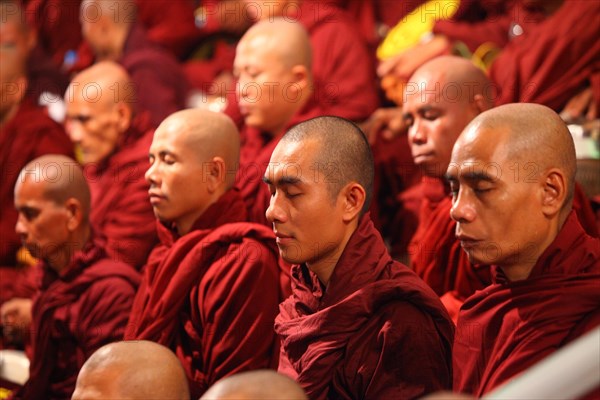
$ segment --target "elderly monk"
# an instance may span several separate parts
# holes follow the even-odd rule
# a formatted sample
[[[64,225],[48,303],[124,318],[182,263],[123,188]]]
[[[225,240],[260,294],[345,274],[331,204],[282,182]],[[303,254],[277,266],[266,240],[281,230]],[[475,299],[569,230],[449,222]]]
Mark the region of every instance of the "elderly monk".
[[[22,169],[15,187],[15,206],[19,214],[16,229],[24,245],[40,262],[41,275],[39,291],[33,301],[32,318],[32,355],[29,380],[16,397],[26,399],[62,399],[71,395],[79,368],[94,351],[105,344],[122,338],[139,279],[137,272],[127,265],[108,258],[102,244],[94,234],[89,222],[90,202],[90,193],[82,171],[75,161],[65,156],[49,155],[34,159]],[[11,316],[2,315],[5,320]]]
[[[282,341],[279,371],[295,379],[312,399],[342,398],[412,398],[449,387],[451,379],[451,344],[453,337],[453,325],[436,294],[407,267],[391,259],[379,234],[374,227],[367,212],[373,185],[373,161],[369,145],[363,133],[352,122],[336,117],[320,117],[299,124],[286,133],[274,151],[264,177],[272,195],[266,218],[273,224],[280,254],[285,261],[292,264],[292,296],[282,303],[274,328]]]
[[[441,298],[454,320],[462,301],[491,282],[489,267],[472,265],[454,235],[455,223],[450,217],[451,200],[449,196],[449,188],[443,178],[448,167],[453,145],[464,128],[477,115],[493,106],[493,87],[483,72],[466,59],[453,56],[441,56],[425,64],[410,78],[403,108],[403,116],[408,128],[408,138],[413,158],[424,174],[420,187],[423,197],[419,214],[419,224],[416,232],[410,242],[408,249],[412,268]]]
[[[150,164],[146,177],[150,184],[150,202],[159,221],[158,232],[161,244],[154,249],[145,268],[143,281],[136,297],[125,339],[145,339],[155,341],[172,349],[183,364],[190,384],[192,398],[198,398],[212,384],[222,377],[246,370],[276,367],[278,355],[278,343],[272,327],[278,308],[278,304],[288,293],[289,280],[280,272],[273,233],[267,227],[246,222],[246,209],[238,191],[233,188],[239,156],[239,133],[230,118],[222,114],[197,109],[178,112],[167,118],[157,129],[149,152]]]
[[[106,345],[96,351],[86,362],[79,373],[75,390],[71,400],[94,400],[117,399],[143,400],[152,399],[190,400],[189,391],[185,373],[177,357],[167,348],[154,342],[144,341],[123,341]]]
[[[214,385],[202,396],[200,400],[253,400],[257,399],[268,400],[308,400],[306,395],[298,384],[290,378],[271,370],[255,370],[241,373],[225,378],[219,381]]]
[[[248,208],[248,219],[252,221],[269,225],[264,215],[269,203],[269,193],[266,187],[262,184],[261,179],[273,150],[286,129],[297,123],[322,114],[322,110],[314,98],[311,68],[311,51],[309,38],[302,25],[276,17],[271,21],[262,21],[253,26],[242,38],[237,47],[234,65],[234,73],[238,79],[236,90],[241,112],[244,117],[245,126],[242,132],[243,142],[240,160],[240,168],[236,183]]]
[[[556,113],[544,106],[524,103],[501,106],[481,114],[468,125],[455,144],[447,174],[451,185],[452,201],[451,217],[456,221],[456,235],[471,262],[492,265],[493,283],[465,301],[460,311],[454,348],[454,390],[473,394],[479,397],[547,356],[600,322],[600,240],[587,235],[572,210],[576,165],[574,144],[568,129]]]
[[[26,269],[22,268],[28,261],[23,257],[17,257],[20,246],[20,240],[14,229],[17,219],[17,212],[14,208],[14,187],[20,170],[31,160],[42,155],[50,153],[72,155],[72,146],[62,127],[47,116],[42,108],[36,106],[30,98],[24,97],[28,82],[24,63],[1,50],[0,63],[0,141],[0,305],[14,296],[27,297],[33,293],[33,287],[26,284]]]
[[[136,93],[126,71],[115,62],[105,61],[94,65],[74,77],[65,95],[67,108],[66,129],[78,152],[79,160],[85,167],[85,174],[91,189],[92,200],[91,221],[95,228],[107,238],[107,251],[110,256],[140,269],[145,263],[150,251],[156,242],[155,220],[151,206],[147,201],[148,185],[143,175],[149,166],[147,156],[153,133],[149,123],[148,111],[138,113],[136,109]]]
[[[141,24],[136,22],[137,7],[134,0],[85,0],[81,2],[80,16],[83,37],[92,48],[97,61],[110,60],[120,63],[128,72],[137,91],[137,100],[140,110],[149,110],[153,126],[157,126],[160,122],[170,114],[185,107],[188,89],[183,71],[173,56],[165,50],[149,41]]]

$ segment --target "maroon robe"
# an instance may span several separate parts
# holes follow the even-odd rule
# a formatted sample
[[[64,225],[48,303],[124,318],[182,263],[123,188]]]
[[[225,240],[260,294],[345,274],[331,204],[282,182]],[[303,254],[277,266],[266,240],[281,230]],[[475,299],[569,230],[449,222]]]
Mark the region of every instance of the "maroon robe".
[[[125,42],[122,55],[119,61],[127,71],[136,89],[136,103],[139,111],[148,110],[151,116],[151,124],[155,127],[172,113],[185,108],[188,92],[188,85],[181,67],[172,54],[149,41],[144,30],[140,24],[133,24]]]
[[[148,196],[149,185],[143,176],[149,167],[148,154],[154,131],[149,129],[148,115],[145,113],[134,118],[130,127],[124,135],[116,153],[112,154],[104,163],[87,166],[84,173],[91,189],[92,202],[90,220],[97,230],[107,238],[106,249],[111,258],[122,261],[139,269],[144,265],[151,250],[157,242],[155,217]]]
[[[29,297],[33,292],[34,288],[18,284],[24,275],[21,270],[15,268],[17,264],[16,255],[21,243],[20,239],[15,230],[18,214],[14,207],[14,188],[19,172],[29,161],[46,154],[61,154],[73,156],[72,144],[62,127],[47,116],[41,108],[34,106],[30,100],[26,100],[20,105],[16,114],[0,131],[0,304],[13,297]]]
[[[569,100],[581,91],[585,86],[589,86],[593,74],[597,72],[600,53],[600,42],[598,38],[597,18],[600,13],[600,2],[584,0],[565,0],[564,4],[542,23],[535,28],[516,38],[508,44],[494,62],[489,72],[492,80],[498,90],[496,105],[517,102],[529,102],[543,104],[557,111],[561,111]]]
[[[451,382],[451,350],[453,335],[453,325],[436,295],[407,267],[391,259],[380,236],[367,214],[361,220],[336,265],[328,284],[325,288],[305,264],[292,266],[292,296],[282,303],[274,328],[282,340],[279,371],[295,379],[313,400],[331,398],[348,399],[355,398],[400,399],[417,398],[427,393],[448,388]]]
[[[278,265],[278,255],[272,231],[264,226],[243,222],[246,216],[244,205],[237,191],[229,190],[195,222],[191,232],[181,237],[162,225],[158,225],[161,244],[154,249],[145,268],[142,284],[137,294],[125,339],[150,339],[174,350],[183,365],[190,383],[192,398],[197,398],[220,378],[242,371],[263,368],[275,368],[278,356],[278,344],[273,328],[278,303],[289,293],[289,289],[280,284],[282,274]]]
[[[42,263],[43,274],[40,290],[34,300],[32,311],[33,318],[31,330],[31,338],[33,346],[29,380],[15,398],[20,399],[60,399],[69,398],[74,390],[78,372],[88,357],[101,346],[122,339],[139,279],[138,273],[128,265],[111,260],[106,255],[100,243],[92,239],[86,245],[83,250],[76,253],[65,271],[59,276],[51,267]]]
[[[510,282],[499,268],[493,270],[493,284],[467,299],[460,312],[454,346],[454,390],[481,396],[551,354],[556,350],[600,323],[600,240],[586,235],[573,211],[556,238],[540,257],[528,278],[522,281]]]

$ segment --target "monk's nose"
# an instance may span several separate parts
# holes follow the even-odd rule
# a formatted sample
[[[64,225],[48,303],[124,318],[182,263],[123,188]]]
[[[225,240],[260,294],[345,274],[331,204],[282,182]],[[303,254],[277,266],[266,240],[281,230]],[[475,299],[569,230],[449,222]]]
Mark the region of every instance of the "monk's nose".
[[[266,218],[269,223],[281,222],[285,221],[285,213],[280,203],[281,202],[280,198],[281,196],[277,194],[271,196],[270,202],[265,214]]]
[[[409,128],[408,135],[409,133],[409,139],[411,143],[418,144],[423,144],[427,142],[427,135],[425,131],[417,119]]]
[[[475,217],[475,207],[469,200],[467,193],[462,189],[458,191],[458,192],[453,200],[452,206],[450,210],[450,214],[451,218],[455,221],[464,223],[473,221]]]

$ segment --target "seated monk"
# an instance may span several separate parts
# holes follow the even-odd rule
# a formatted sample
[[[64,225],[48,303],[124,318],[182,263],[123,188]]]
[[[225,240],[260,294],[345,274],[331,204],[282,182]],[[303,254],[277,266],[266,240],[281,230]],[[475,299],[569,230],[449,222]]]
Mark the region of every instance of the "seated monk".
[[[471,262],[492,265],[493,284],[466,299],[459,313],[454,351],[454,390],[479,397],[518,374],[600,323],[600,240],[586,234],[572,209],[575,186],[576,157],[572,136],[558,115],[546,106],[522,103],[501,106],[481,114],[468,125],[456,142],[447,172],[452,194],[451,218],[456,221],[456,235]]]
[[[447,183],[443,179],[449,163],[453,145],[464,128],[477,115],[493,106],[493,87],[483,72],[469,61],[456,56],[442,56],[426,63],[410,78],[403,107],[404,119],[408,128],[408,138],[415,163],[421,168],[424,174],[420,187],[423,198],[419,214],[419,223],[408,249],[412,269],[440,296],[454,321],[462,301],[478,290],[487,286],[491,281],[488,267],[471,264],[455,237],[455,223],[450,217],[451,200]]]
[[[157,399],[186,400],[190,399],[187,381],[184,370],[176,356],[166,347],[150,341],[123,341],[108,344],[100,348],[88,359],[80,370],[71,400],[95,400],[118,399],[138,400]]]
[[[302,387],[310,399],[343,398],[415,398],[430,392],[449,388],[451,379],[451,348],[453,337],[453,325],[435,293],[407,267],[391,259],[379,234],[375,229],[367,212],[372,192],[374,165],[369,145],[361,130],[349,121],[336,117],[319,117],[297,125],[285,134],[275,149],[264,177],[271,193],[271,200],[266,215],[275,233],[280,254],[285,261],[292,264],[292,296],[282,303],[274,327],[281,340],[279,371],[295,379]]]
[[[278,344],[272,328],[279,302],[288,294],[289,281],[279,268],[273,233],[265,226],[246,222],[246,208],[237,190],[233,189],[239,154],[239,132],[228,116],[204,110],[193,109],[178,112],[167,118],[156,130],[149,152],[150,166],[145,176],[150,184],[150,202],[159,221],[157,227],[161,243],[153,250],[145,267],[143,280],[136,297],[125,339],[149,339],[167,346],[175,352],[183,365],[189,381],[192,398],[196,399],[221,377],[247,370],[277,366]]]
[[[116,63],[105,61],[94,65],[74,77],[65,95],[65,100],[67,107],[66,130],[76,146],[79,160],[85,167],[85,176],[90,186],[92,198],[91,222],[100,234],[107,238],[106,250],[110,256],[140,269],[145,263],[150,251],[157,241],[154,216],[151,205],[147,201],[148,184],[144,178],[144,174],[149,165],[147,156],[153,133],[149,121],[148,111],[136,112],[136,94],[126,71]]]
[[[82,171],[74,160],[64,156],[48,155],[33,160],[22,169],[15,187],[15,206],[19,214],[16,229],[24,245],[32,255],[40,260],[41,275],[39,290],[33,300],[31,339],[33,345],[29,378],[24,387],[16,393],[15,399],[63,399],[71,395],[74,388],[77,374],[86,359],[101,346],[110,342],[122,339],[139,279],[138,273],[128,265],[109,259],[103,248],[103,244],[94,233],[89,222],[90,204],[90,192]]]
[[[18,214],[14,207],[14,188],[20,170],[30,161],[45,154],[57,154],[72,155],[72,145],[62,127],[47,116],[42,108],[35,105],[31,99],[25,96],[28,83],[25,66],[19,58],[11,56],[3,51],[0,60],[0,138],[0,282],[0,305],[13,297],[30,297],[34,291],[34,286],[28,282],[26,265],[30,264],[29,257],[19,257],[24,253],[19,251],[21,242],[15,230]]]
[[[269,225],[265,217],[270,195],[267,189],[262,183],[261,179],[273,150],[287,127],[323,113],[313,94],[311,67],[311,50],[308,35],[300,24],[286,21],[281,18],[276,18],[271,21],[262,21],[250,28],[239,42],[234,63],[234,73],[239,81],[236,87],[239,105],[245,124],[242,134],[242,146],[240,158],[240,167],[236,183],[248,208],[248,217],[250,221]]]
[[[241,373],[222,379],[213,385],[199,400],[253,400],[257,399],[268,400],[308,400],[306,395],[298,384],[290,378],[271,370],[255,370]]]
[[[139,110],[149,110],[152,126],[156,127],[162,120],[172,113],[185,107],[188,94],[188,86],[181,68],[174,56],[159,46],[150,42],[141,24],[137,20],[137,8],[134,0],[85,0],[81,2],[80,16],[83,37],[91,47],[95,56],[95,61],[116,61],[126,69],[137,92],[137,101]]]

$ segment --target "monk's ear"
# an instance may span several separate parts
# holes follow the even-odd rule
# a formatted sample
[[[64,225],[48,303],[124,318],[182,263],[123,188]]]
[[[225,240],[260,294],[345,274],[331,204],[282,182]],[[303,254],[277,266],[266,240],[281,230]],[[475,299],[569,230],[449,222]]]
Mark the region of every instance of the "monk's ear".
[[[206,182],[206,186],[209,193],[213,193],[217,191],[222,185],[225,181],[227,172],[226,167],[225,161],[220,157],[215,157],[209,162],[204,164],[204,168],[203,175]]]
[[[303,65],[296,65],[292,67],[292,73],[294,77],[294,82],[299,85],[299,88],[302,89],[306,88],[309,84],[309,75],[310,73],[307,68]],[[290,90],[294,90],[294,85],[290,85]]]
[[[479,114],[490,109],[490,105],[486,102],[484,97],[480,94],[476,94],[473,98],[473,103],[472,103],[476,110],[477,114]]]
[[[343,218],[344,222],[349,222],[358,217],[366,200],[366,193],[364,188],[359,184],[355,182],[351,182],[343,188],[341,192],[343,204]]]
[[[65,203],[65,207],[67,214],[67,229],[71,232],[75,231],[81,224],[83,217],[82,207],[80,201],[74,198],[69,198]]]
[[[568,183],[565,175],[561,170],[554,168],[545,173],[542,177],[542,198],[541,209],[544,215],[548,216],[552,216],[560,212],[567,198],[568,192]]]
[[[116,122],[118,127],[119,132],[122,133],[126,132],[130,128],[131,122],[133,116],[131,107],[124,102],[120,101],[115,105],[116,111],[115,109],[117,120]]]

